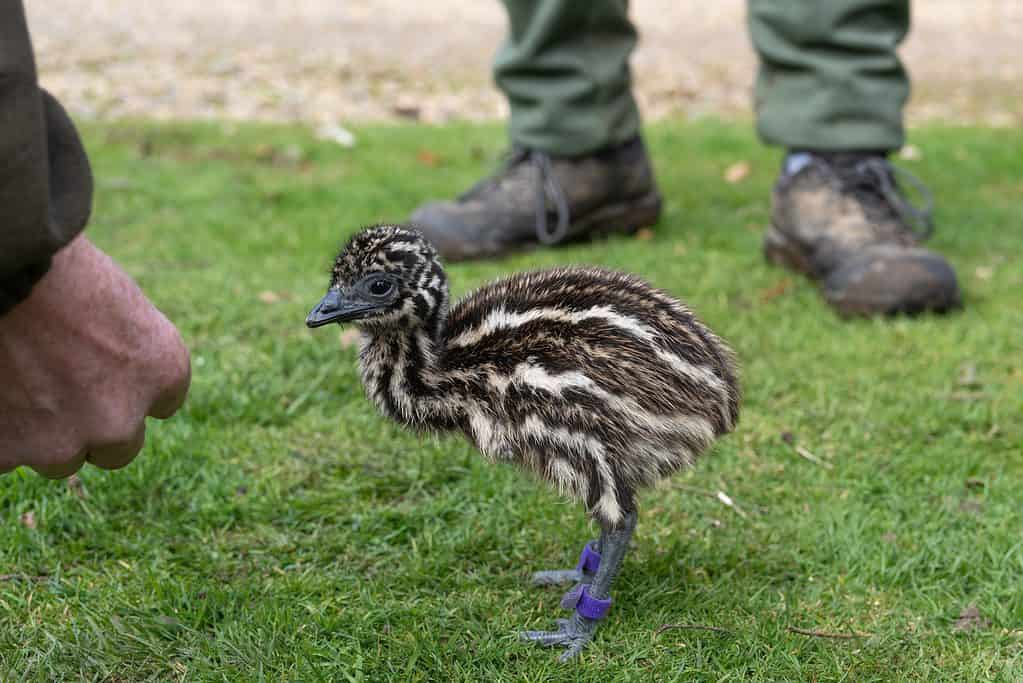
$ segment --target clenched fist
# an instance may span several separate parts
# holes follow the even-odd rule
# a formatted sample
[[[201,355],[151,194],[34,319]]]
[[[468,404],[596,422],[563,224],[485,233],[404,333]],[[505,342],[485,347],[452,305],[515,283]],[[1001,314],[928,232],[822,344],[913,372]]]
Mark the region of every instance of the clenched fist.
[[[52,479],[71,475],[86,462],[109,469],[123,467],[137,455],[144,443],[145,417],[168,418],[183,404],[190,381],[189,354],[176,328],[151,304],[133,280],[102,252],[81,236],[55,255],[50,271],[37,283],[29,297],[0,318],[0,473],[25,465]]]

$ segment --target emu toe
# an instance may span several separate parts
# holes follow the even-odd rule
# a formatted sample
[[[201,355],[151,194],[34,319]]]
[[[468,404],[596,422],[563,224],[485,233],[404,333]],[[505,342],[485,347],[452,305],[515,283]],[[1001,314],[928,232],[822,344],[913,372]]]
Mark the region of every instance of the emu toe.
[[[539,587],[575,584],[582,582],[583,576],[577,569],[559,569],[557,570],[546,570],[535,572],[532,576],[531,581],[532,585]]]
[[[533,642],[546,647],[562,646],[566,650],[559,656],[559,661],[567,661],[577,656],[592,639],[597,629],[600,621],[586,618],[576,613],[568,619],[557,619],[558,631],[527,631],[520,634],[523,640]]]

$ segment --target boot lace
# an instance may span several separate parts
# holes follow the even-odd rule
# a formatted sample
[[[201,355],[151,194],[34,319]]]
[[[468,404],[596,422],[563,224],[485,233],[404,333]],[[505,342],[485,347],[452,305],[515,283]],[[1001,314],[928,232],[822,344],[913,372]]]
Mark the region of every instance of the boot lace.
[[[857,197],[865,206],[872,207],[896,218],[901,227],[918,241],[924,241],[934,233],[933,208],[933,195],[920,179],[911,173],[892,164],[883,157],[873,157],[833,160],[832,168],[845,190]],[[922,206],[913,205],[901,188],[910,186],[922,200]]]
[[[460,196],[458,200],[465,200],[479,197],[497,188],[503,180],[522,164],[529,164],[535,171],[536,181],[535,200],[535,229],[538,240],[545,245],[554,245],[564,240],[568,234],[571,216],[567,198],[554,173],[551,157],[545,152],[523,148],[514,148],[506,156],[500,167],[495,173],[479,182]],[[548,205],[553,206],[557,222],[550,226]]]

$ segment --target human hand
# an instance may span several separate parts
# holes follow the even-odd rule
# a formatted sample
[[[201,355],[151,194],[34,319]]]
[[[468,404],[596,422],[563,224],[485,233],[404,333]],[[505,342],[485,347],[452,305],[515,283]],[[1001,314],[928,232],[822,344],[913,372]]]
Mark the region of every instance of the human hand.
[[[29,296],[0,319],[0,473],[25,465],[50,478],[69,476],[88,462],[108,470],[125,466],[138,454],[144,442],[146,416],[167,419],[182,406],[190,381],[189,354],[177,329],[156,309],[130,277],[82,235],[54,255],[51,269],[36,285]]]

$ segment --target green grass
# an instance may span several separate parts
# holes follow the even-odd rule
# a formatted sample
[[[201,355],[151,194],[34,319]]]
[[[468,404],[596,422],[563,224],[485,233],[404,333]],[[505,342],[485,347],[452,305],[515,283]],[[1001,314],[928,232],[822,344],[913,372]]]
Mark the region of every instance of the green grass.
[[[511,468],[488,466],[461,438],[416,438],[378,417],[361,393],[352,349],[342,349],[337,331],[306,331],[303,316],[321,294],[336,246],[362,223],[401,219],[423,199],[452,195],[492,167],[505,142],[499,127],[379,127],[358,129],[359,145],[347,150],[286,127],[132,124],[89,126],[85,132],[99,184],[91,237],[121,261],[165,312],[180,325],[193,353],[194,383],[186,408],[171,422],[151,425],[146,449],[133,465],[115,473],[86,469],[80,492],[22,471],[0,478],[1,573],[0,608],[0,680],[363,681],[1017,681],[1023,679],[1023,423],[1023,263],[1023,137],[1019,132],[927,127],[911,135],[924,157],[907,165],[929,183],[939,199],[939,231],[932,244],[955,262],[965,293],[966,311],[946,317],[842,322],[828,310],[809,283],[763,263],[758,248],[777,160],[743,125],[662,123],[648,132],[668,206],[653,239],[622,239],[450,269],[456,295],[510,270],[560,263],[597,263],[639,273],[680,296],[736,348],[743,364],[745,403],[741,426],[694,470],[642,498],[639,529],[616,590],[613,614],[579,662],[562,666],[552,652],[517,642],[516,629],[548,627],[559,613],[557,592],[527,586],[531,570],[570,565],[593,529],[580,510]],[[991,624],[967,633],[953,628],[961,609],[973,603]],[[722,182],[723,170],[740,159],[752,162],[753,174],[735,185]],[[839,640],[794,634],[789,627],[865,635]],[[728,492],[746,517],[693,489]],[[655,631],[666,624],[710,624],[727,631]],[[785,433],[831,468],[799,458]],[[963,369],[973,367],[976,383],[961,385]],[[32,510],[35,529],[20,522]]]

